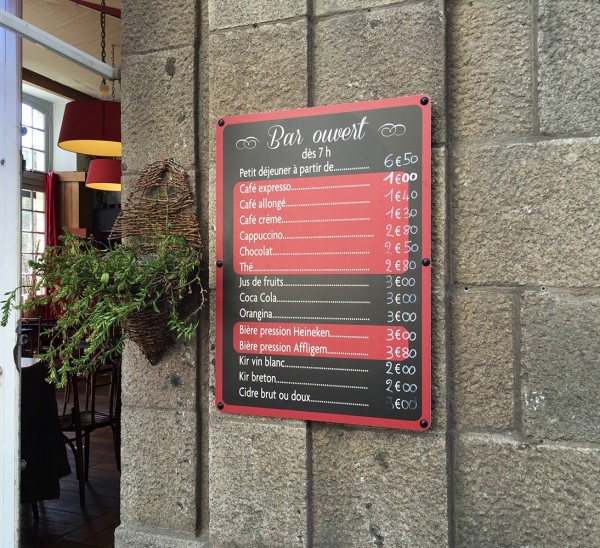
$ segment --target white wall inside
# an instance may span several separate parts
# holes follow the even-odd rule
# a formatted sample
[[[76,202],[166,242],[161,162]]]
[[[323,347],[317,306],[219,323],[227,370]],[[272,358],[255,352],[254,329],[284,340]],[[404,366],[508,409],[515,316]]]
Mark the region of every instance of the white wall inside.
[[[75,153],[64,150],[57,146],[58,138],[64,113],[65,106],[69,101],[59,97],[53,104],[53,133],[54,137],[53,150],[53,171],[77,171],[77,156]]]
[[[51,139],[51,144],[52,170],[57,171],[77,171],[77,155],[72,152],[66,151],[58,147],[57,144],[65,108],[65,106],[70,100],[38,88],[26,83],[22,84],[23,93],[48,103],[52,106],[52,117],[53,123]]]

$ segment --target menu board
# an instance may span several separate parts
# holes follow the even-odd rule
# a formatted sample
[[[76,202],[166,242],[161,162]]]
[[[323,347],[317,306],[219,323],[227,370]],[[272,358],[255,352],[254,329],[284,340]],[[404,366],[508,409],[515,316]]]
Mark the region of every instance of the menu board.
[[[224,118],[217,123],[217,153],[216,406],[223,412],[422,430],[430,426],[430,222],[431,104],[426,95]]]

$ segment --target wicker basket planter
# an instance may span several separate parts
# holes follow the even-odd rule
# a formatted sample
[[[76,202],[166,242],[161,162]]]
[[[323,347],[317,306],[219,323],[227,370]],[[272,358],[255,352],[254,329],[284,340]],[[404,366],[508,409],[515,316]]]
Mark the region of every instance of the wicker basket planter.
[[[150,164],[135,185],[114,225],[111,238],[122,238],[126,244],[130,243],[138,246],[149,254],[156,252],[156,239],[166,232],[185,238],[192,249],[199,252],[201,245],[199,227],[195,212],[195,203],[187,182],[185,170],[172,159]],[[164,352],[169,340],[168,320],[172,303],[167,298],[163,297],[157,302],[155,307],[142,310],[133,314],[127,323],[127,332],[130,339],[137,344],[151,364],[156,364]]]
[[[170,338],[169,333],[168,323],[170,311],[170,306],[167,298],[163,297],[156,303],[158,312],[153,308],[149,307],[142,310],[131,315],[127,321],[126,330],[129,339],[137,345],[151,364],[156,365],[166,349]]]
[[[15,304],[22,288],[12,290],[2,307],[2,323],[6,325],[11,307],[34,313],[36,306],[52,305],[58,314],[57,326],[50,332],[50,348],[39,358],[49,363],[49,378],[60,386],[65,384],[69,373],[89,371],[117,356],[122,351],[124,339],[128,337],[138,346],[151,364],[156,364],[171,340],[171,335],[188,339],[195,335],[198,323],[198,312],[205,300],[200,281],[200,238],[193,197],[187,185],[185,171],[171,159],[149,166],[131,191],[113,230],[112,239],[119,238],[123,241],[108,247],[99,246],[96,242],[66,234],[61,245],[47,247],[39,260],[30,262],[37,273],[37,283],[31,290],[47,289],[47,295],[19,305]]]

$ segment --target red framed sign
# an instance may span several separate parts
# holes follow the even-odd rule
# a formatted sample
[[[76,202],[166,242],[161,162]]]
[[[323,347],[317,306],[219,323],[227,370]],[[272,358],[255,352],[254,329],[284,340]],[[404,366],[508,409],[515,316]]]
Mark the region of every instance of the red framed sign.
[[[217,229],[216,406],[222,412],[421,430],[429,429],[431,412],[430,337],[431,283],[430,228],[431,104],[426,95],[222,118],[217,124]]]

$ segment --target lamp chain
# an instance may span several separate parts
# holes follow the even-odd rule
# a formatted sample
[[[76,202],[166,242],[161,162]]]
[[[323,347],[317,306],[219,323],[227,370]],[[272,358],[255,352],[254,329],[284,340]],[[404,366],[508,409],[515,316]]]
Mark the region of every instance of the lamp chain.
[[[111,43],[111,49],[112,47],[111,54],[111,64],[114,69],[115,65],[115,45]],[[115,82],[116,81],[112,80],[112,100],[114,103],[115,99]]]
[[[100,15],[101,31],[101,59],[104,63],[106,59],[106,9],[105,11],[106,4],[105,0],[101,0],[101,11]],[[106,84],[105,78],[102,79],[102,84]]]

